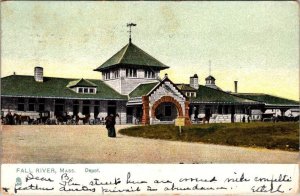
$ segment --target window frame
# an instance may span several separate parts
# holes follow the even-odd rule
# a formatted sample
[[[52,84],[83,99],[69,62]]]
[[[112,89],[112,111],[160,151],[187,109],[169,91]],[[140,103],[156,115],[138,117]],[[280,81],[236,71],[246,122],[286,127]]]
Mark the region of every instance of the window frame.
[[[155,77],[155,72],[150,70],[145,70],[144,73],[144,77],[150,79],[154,79]]]
[[[18,107],[18,111],[25,111],[25,98],[20,98],[22,97],[18,98],[18,102],[17,107]]]
[[[137,78],[137,69],[135,68],[127,68],[126,71],[126,77],[129,78]]]

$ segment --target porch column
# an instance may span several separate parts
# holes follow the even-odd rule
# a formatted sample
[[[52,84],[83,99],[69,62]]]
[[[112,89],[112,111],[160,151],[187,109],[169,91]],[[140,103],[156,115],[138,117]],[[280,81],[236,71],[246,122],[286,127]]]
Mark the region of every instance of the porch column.
[[[72,110],[73,110],[72,106],[73,108],[73,104],[72,100],[67,99],[65,102],[65,111],[66,111],[68,115],[72,115],[73,114]]]
[[[94,101],[91,101],[90,104],[89,108],[90,112],[90,119],[94,119]]]
[[[142,96],[142,104],[143,110],[142,123],[143,125],[147,125],[150,124],[149,109],[149,97],[147,96]]]
[[[51,119],[54,118],[55,103],[55,99],[46,99],[45,102],[45,110],[51,111],[50,112],[50,117]]]
[[[189,101],[185,101],[185,125],[191,125],[191,122],[189,116],[189,103],[190,105]]]
[[[132,122],[128,122],[130,123],[134,123],[135,124],[137,117],[137,109],[135,105],[132,110],[132,115],[133,113],[132,118]]]
[[[195,115],[197,109],[195,105],[192,105],[190,106],[192,110],[190,118],[191,120],[195,120],[196,116]]]
[[[79,107],[78,112],[78,116],[82,116],[83,105],[83,101],[81,100],[79,100]]]

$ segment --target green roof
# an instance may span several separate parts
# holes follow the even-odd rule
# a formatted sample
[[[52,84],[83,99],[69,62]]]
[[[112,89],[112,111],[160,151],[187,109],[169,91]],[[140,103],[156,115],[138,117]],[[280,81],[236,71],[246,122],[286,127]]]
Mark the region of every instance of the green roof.
[[[258,93],[238,93],[237,96],[244,98],[253,100],[257,101],[262,102],[268,105],[299,105],[299,102],[297,101],[292,100],[275,96],[266,94]]]
[[[123,100],[127,100],[127,96],[125,96],[120,94],[100,80],[88,80],[97,86],[97,90],[96,94],[85,94],[77,93],[66,86],[71,82],[77,79],[58,78],[50,77],[44,77],[44,82],[36,82],[33,76],[10,75],[1,79],[1,95],[4,96],[37,97],[69,98],[88,99],[102,99]]]
[[[179,90],[186,91],[196,91],[196,89],[187,84],[176,84],[176,86],[177,86]]]
[[[153,83],[149,83],[141,84],[132,91],[129,95],[129,97],[133,98],[136,97],[140,97],[144,95],[146,95],[159,83],[157,82]]]
[[[196,92],[196,97],[191,97],[191,103],[195,102],[206,103],[217,103],[236,104],[260,104],[260,103],[255,101],[243,98],[227,93],[223,91],[211,88],[201,85],[199,85],[199,89]]]
[[[82,79],[72,81],[68,82],[70,83],[66,86],[70,88],[73,87],[97,87],[97,85],[93,83],[88,80],[82,78]]]
[[[114,55],[100,66],[94,70],[97,71],[102,71],[106,69],[114,67],[118,65],[128,65],[135,66],[148,67],[155,68],[160,70],[164,69],[169,68],[169,67],[165,65],[139,48],[137,46],[130,42]]]

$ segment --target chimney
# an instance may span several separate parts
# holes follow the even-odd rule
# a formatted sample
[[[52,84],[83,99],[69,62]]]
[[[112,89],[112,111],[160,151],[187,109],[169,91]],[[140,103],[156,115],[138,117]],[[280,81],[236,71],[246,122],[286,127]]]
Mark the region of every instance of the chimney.
[[[238,81],[234,81],[234,92],[237,93],[238,91]]]
[[[43,68],[41,67],[35,67],[34,70],[34,78],[36,82],[43,82]]]
[[[194,74],[194,76],[191,76],[190,79],[190,86],[193,88],[198,89],[199,87],[198,78],[197,74]]]

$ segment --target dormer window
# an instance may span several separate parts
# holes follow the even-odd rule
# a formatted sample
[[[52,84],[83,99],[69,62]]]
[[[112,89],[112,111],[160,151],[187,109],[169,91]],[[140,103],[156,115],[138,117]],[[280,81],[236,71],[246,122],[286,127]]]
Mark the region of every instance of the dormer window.
[[[145,78],[155,78],[155,73],[153,71],[145,70]]]
[[[72,81],[71,80],[67,86],[69,88],[77,93],[86,94],[96,94],[97,89],[97,85],[90,81],[85,79],[79,79],[81,80]]]
[[[127,69],[126,70],[126,77],[137,77],[137,69],[131,68]]]
[[[185,93],[187,97],[196,97],[196,92],[187,92]]]
[[[94,87],[77,87],[77,92],[76,90],[77,93],[90,94],[95,94],[96,92],[96,88]]]

